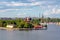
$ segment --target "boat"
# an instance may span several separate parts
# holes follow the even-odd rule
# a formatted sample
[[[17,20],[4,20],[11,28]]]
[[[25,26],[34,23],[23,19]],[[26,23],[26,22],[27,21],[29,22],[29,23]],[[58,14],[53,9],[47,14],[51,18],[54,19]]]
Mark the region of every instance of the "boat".
[[[47,29],[47,24],[45,23],[41,23],[35,26],[34,27],[35,30],[39,30],[42,29],[44,29],[42,30]]]
[[[46,23],[39,23],[43,26],[42,27],[47,29],[47,25],[49,24]]]

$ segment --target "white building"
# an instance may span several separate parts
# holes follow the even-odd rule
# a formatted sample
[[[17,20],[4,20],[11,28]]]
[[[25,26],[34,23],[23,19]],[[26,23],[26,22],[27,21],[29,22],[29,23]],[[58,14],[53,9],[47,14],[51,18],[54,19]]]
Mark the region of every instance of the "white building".
[[[10,24],[5,27],[9,28],[13,28],[15,26],[12,24]]]

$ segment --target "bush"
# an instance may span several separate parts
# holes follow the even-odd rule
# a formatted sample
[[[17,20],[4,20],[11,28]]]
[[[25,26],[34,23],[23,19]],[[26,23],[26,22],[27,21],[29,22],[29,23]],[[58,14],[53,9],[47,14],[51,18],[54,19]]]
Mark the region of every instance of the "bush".
[[[24,28],[33,28],[33,25],[30,23],[25,23]]]

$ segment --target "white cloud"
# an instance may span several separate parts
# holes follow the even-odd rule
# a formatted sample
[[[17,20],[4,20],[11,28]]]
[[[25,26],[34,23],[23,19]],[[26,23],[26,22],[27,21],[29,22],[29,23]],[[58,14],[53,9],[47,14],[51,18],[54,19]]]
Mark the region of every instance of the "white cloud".
[[[19,9],[6,9],[4,10],[0,10],[0,12],[5,12],[15,10],[21,10]]]
[[[48,16],[56,14],[60,14],[60,9],[55,7],[53,8],[48,9],[50,10],[47,9],[42,13],[46,16]]]
[[[40,3],[38,2],[35,2],[31,3],[13,3],[5,4],[8,6],[33,6],[40,5]]]
[[[58,9],[57,8],[56,13],[60,14],[60,9]]]
[[[13,9],[8,9],[0,10],[0,12],[2,12],[13,11],[24,10],[33,10],[29,8],[18,9],[16,8],[11,8]]]
[[[8,6],[34,6],[41,5],[45,3],[45,1],[40,1],[38,2],[34,2],[28,3],[16,2],[0,2],[0,4]]]
[[[35,2],[28,3],[16,2],[13,1],[9,2],[0,2],[0,4],[8,6],[41,6],[45,5],[43,6],[49,5],[55,5],[55,2],[57,1],[41,1],[31,0],[27,0],[29,1],[33,1]],[[51,6],[47,6],[49,7]]]
[[[57,14],[59,14],[60,13],[60,9],[57,7],[60,7],[60,6],[51,5],[49,4],[54,4],[52,2],[44,1],[35,2],[27,3],[17,2],[11,1],[13,2],[0,2],[0,4],[8,6],[40,6],[40,9],[41,7],[44,11],[45,9],[44,14],[44,15]],[[0,12],[3,12],[13,10],[23,10],[21,9],[7,9],[5,10],[0,10]],[[25,10],[33,10],[31,9],[22,9]],[[32,0],[30,1],[34,1],[36,0]],[[48,4],[50,5],[47,5]],[[21,15],[21,14],[20,13],[20,15]]]
[[[58,9],[56,13],[60,13],[60,9]]]
[[[51,10],[52,14],[55,14],[56,12],[56,8],[54,8]]]
[[[27,0],[30,1],[35,1],[33,2],[27,3],[17,2],[11,1],[13,2],[0,2],[0,4],[8,6],[41,6],[45,5],[43,6],[50,5],[52,5],[56,2],[54,1],[41,1],[31,0]],[[49,7],[50,7],[51,6],[49,6]]]
[[[58,8],[53,8],[51,11],[52,14],[60,14],[60,9]]]

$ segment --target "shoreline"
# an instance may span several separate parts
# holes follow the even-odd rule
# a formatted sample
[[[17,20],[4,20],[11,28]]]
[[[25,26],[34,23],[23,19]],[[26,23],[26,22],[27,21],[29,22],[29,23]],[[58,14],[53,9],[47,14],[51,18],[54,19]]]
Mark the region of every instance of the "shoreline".
[[[32,28],[12,28],[0,27],[0,30],[21,30],[19,31],[24,30],[48,30],[45,28],[46,29],[40,28],[36,28],[38,29]]]
[[[0,30],[19,30],[19,28],[12,28],[0,27]]]
[[[12,28],[0,27],[0,30],[11,30],[9,29],[14,30],[33,30],[35,28]]]

